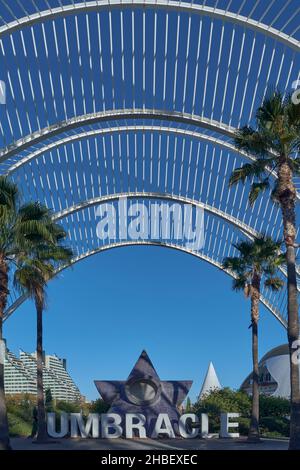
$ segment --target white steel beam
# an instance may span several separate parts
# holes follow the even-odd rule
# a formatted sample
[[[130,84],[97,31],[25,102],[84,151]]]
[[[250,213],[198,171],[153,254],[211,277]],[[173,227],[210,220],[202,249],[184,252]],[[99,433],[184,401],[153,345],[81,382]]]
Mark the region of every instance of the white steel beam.
[[[39,23],[49,20],[85,12],[118,9],[150,9],[183,12],[206,16],[240,25],[266,35],[280,42],[297,51],[300,51],[300,42],[294,38],[266,24],[244,16],[231,11],[187,2],[167,0],[95,0],[87,2],[75,3],[67,5],[61,5],[60,7],[48,9],[19,18],[0,27],[0,38],[5,35],[10,34],[17,30]]]

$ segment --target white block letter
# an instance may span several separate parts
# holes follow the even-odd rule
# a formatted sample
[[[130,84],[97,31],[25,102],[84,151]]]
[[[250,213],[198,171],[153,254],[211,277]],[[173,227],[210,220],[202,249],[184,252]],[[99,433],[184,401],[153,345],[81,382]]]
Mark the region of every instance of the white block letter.
[[[97,223],[96,230],[97,237],[102,240],[106,240],[107,238],[112,239],[116,239],[116,211],[113,205],[106,203],[106,204],[98,206],[95,211],[95,215],[103,218]]]
[[[157,438],[159,434],[167,434],[169,438],[175,438],[175,436],[173,428],[168,415],[164,413],[162,413],[158,415],[158,416],[153,433],[152,434],[152,438]],[[164,427],[161,426],[165,425],[164,426]]]
[[[55,438],[62,438],[67,435],[68,431],[68,417],[67,413],[63,412],[62,411],[60,418],[61,423],[60,428],[60,432],[56,432],[56,414],[54,413],[47,413],[47,431],[49,436]]]
[[[91,413],[88,417],[85,426],[84,423],[83,416],[79,413],[71,413],[71,438],[75,438],[79,437],[78,432],[78,428],[80,432],[80,437],[87,438],[92,435],[93,438],[99,438],[99,415],[95,413]]]
[[[180,435],[184,438],[194,438],[198,435],[199,431],[199,428],[191,428],[190,432],[187,432],[186,426],[186,422],[189,418],[193,423],[197,423],[199,421],[197,415],[193,413],[188,413],[183,415],[182,415],[179,420],[179,429]]]
[[[229,433],[228,429],[231,428],[238,428],[239,424],[240,423],[234,422],[229,422],[229,418],[236,418],[240,416],[240,414],[238,413],[221,413],[221,424],[220,437],[225,438],[237,438],[239,437],[239,433]]]
[[[208,415],[204,413],[202,413],[201,416],[201,437],[205,437],[208,436],[209,432],[209,424]]]
[[[102,438],[119,438],[122,434],[122,428],[120,425],[122,420],[120,415],[113,413],[110,413],[106,414],[102,414],[101,417],[101,434]],[[110,429],[113,430],[113,434],[109,432]]]
[[[146,431],[144,426],[146,422],[146,419],[144,415],[139,413],[129,413],[127,414],[126,415],[126,438],[132,438],[133,436],[133,429],[134,429],[138,430],[138,434],[139,438],[146,438]],[[133,420],[135,420],[135,423],[133,423]]]

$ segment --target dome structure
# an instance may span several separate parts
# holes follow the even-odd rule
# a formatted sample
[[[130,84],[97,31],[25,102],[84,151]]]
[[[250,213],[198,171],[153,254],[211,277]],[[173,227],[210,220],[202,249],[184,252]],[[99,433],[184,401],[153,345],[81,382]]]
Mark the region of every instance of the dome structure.
[[[264,355],[259,364],[259,387],[260,393],[267,395],[288,398],[290,397],[290,375],[289,352],[288,344],[284,344],[274,348]],[[250,394],[251,394],[252,380],[252,374],[249,374],[242,384],[240,388]]]

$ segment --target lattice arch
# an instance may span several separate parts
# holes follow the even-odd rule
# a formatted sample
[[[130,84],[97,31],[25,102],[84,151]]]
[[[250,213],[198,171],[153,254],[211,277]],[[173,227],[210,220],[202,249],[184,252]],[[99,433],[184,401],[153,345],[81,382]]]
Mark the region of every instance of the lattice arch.
[[[268,5],[262,0],[201,0],[191,1],[151,0],[43,0],[37,5],[33,0],[10,2],[0,0],[0,78],[6,85],[6,105],[0,105],[0,172],[19,184],[24,200],[39,199],[53,209],[55,218],[61,221],[68,233],[69,242],[76,253],[74,262],[105,249],[126,244],[120,240],[99,241],[95,235],[96,225],[95,211],[98,203],[115,202],[119,196],[149,204],[152,200],[192,204],[205,210],[206,241],[202,251],[193,250],[192,254],[220,268],[222,257],[235,253],[231,243],[242,237],[250,238],[260,233],[267,233],[278,239],[282,237],[281,215],[267,193],[250,209],[247,202],[248,184],[228,190],[228,179],[233,169],[241,165],[248,156],[235,150],[232,141],[234,130],[242,124],[251,123],[256,110],[271,85],[289,93],[300,76],[300,10],[297,0],[271,0]],[[284,291],[278,294],[263,292],[262,302],[281,323],[286,326],[286,295]],[[184,245],[165,240],[138,240],[136,244],[157,244],[191,252]],[[12,288],[6,319],[25,298],[18,298]]]

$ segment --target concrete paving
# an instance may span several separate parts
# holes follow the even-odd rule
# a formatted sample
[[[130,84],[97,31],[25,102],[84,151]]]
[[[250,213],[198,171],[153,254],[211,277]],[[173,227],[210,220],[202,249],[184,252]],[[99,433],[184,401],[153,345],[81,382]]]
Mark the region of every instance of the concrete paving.
[[[288,440],[283,440],[263,439],[259,444],[248,444],[245,438],[235,439],[164,439],[160,440],[144,439],[63,439],[58,441],[45,444],[34,444],[31,439],[21,438],[12,438],[11,442],[13,450],[93,450],[97,451],[106,450],[164,450],[168,451],[189,450],[287,450],[288,446]]]

